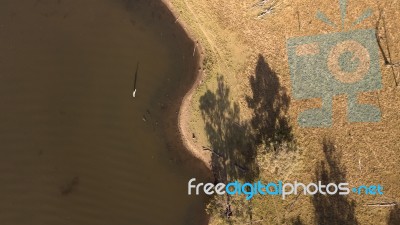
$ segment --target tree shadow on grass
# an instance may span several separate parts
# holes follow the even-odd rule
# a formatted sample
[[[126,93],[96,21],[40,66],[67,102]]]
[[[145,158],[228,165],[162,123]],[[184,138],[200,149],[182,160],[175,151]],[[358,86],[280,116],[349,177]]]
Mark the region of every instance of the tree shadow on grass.
[[[207,91],[200,99],[200,109],[204,120],[206,124],[205,129],[211,145],[213,167],[213,171],[217,178],[223,181],[230,179],[244,178],[248,181],[252,181],[254,178],[258,177],[259,169],[255,161],[257,153],[256,149],[261,145],[265,145],[267,150],[271,150],[270,145],[276,151],[280,150],[283,145],[288,143],[292,144],[293,140],[292,128],[285,116],[289,108],[290,98],[286,92],[285,88],[281,87],[279,80],[276,74],[269,66],[262,55],[259,55],[255,71],[255,75],[251,76],[249,80],[252,92],[251,96],[246,96],[246,101],[249,108],[253,111],[253,115],[249,122],[241,120],[239,108],[237,104],[230,101],[229,96],[230,89],[226,85],[222,76],[217,77],[218,86],[216,92]]]
[[[249,80],[251,88],[251,96],[246,96],[246,101],[250,110],[252,110],[253,117],[249,120],[241,120],[240,109],[238,104],[230,100],[230,89],[225,82],[223,76],[218,76],[217,81],[218,85],[216,91],[208,90],[200,99],[200,109],[205,125],[206,134],[211,146],[207,150],[212,151],[212,171],[217,182],[228,182],[236,180],[244,180],[247,182],[252,182],[259,177],[259,167],[256,161],[257,153],[257,149],[263,145],[268,152],[271,148],[277,153],[286,144],[293,144],[294,140],[291,127],[285,116],[288,110],[290,99],[286,92],[285,88],[281,87],[279,80],[276,74],[265,61],[262,55],[259,55],[254,76],[251,76]],[[252,221],[253,216],[251,207],[244,202],[232,204],[232,209],[235,219],[243,219]],[[224,207],[222,202],[218,207]],[[227,222],[233,223],[231,219]],[[230,202],[229,197],[226,201]]]
[[[225,85],[223,76],[218,76],[217,81],[218,85],[217,89],[214,93],[209,90],[200,98],[200,108],[202,116],[205,122],[205,128],[208,139],[211,145],[212,157],[212,170],[217,180],[222,181],[231,181],[237,179],[244,179],[249,182],[253,181],[258,176],[259,170],[255,161],[256,157],[256,149],[252,143],[252,139],[248,124],[240,119],[240,112],[239,107],[236,103],[232,103],[229,99],[230,88]]]
[[[279,79],[275,72],[268,65],[262,55],[259,55],[257,65],[255,69],[255,76],[250,77],[250,83],[252,92],[252,96],[246,96],[246,100],[249,108],[253,110],[253,117],[251,120],[251,124],[254,134],[254,140],[257,145],[264,144],[268,147],[272,145],[274,151],[278,151],[283,143],[288,143],[293,141],[292,127],[290,125],[285,115],[287,112],[289,107],[290,99],[289,95],[286,93],[286,89],[280,85]]]
[[[316,224],[331,225],[354,225],[358,224],[355,214],[355,202],[351,200],[345,195],[340,195],[337,193],[334,195],[323,195],[318,193],[314,195],[312,200],[315,211]],[[336,148],[333,141],[325,138],[323,141],[323,151],[325,159],[320,162],[315,171],[316,182],[320,181],[324,185],[331,183],[339,184],[340,183],[346,182],[346,172],[341,163],[341,154]]]
[[[399,225],[400,223],[400,209],[397,204],[390,212],[388,221],[388,225]]]

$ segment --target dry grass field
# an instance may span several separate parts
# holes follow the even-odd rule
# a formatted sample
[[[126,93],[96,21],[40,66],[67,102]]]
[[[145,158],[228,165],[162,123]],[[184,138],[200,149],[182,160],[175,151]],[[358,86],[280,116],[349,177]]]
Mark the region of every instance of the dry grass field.
[[[195,135],[196,146],[207,155],[216,178],[222,180],[298,181],[306,183],[321,180],[328,182],[347,182],[354,186],[365,184],[381,184],[384,188],[384,196],[360,196],[353,194],[346,196],[291,196],[285,200],[275,197],[256,197],[249,201],[235,197],[229,199],[233,212],[231,219],[225,219],[223,213],[227,200],[218,196],[210,202],[211,224],[395,224],[400,224],[399,207],[381,205],[400,202],[400,29],[400,0],[349,0],[344,29],[376,29],[378,42],[380,46],[379,60],[383,86],[380,90],[362,93],[358,97],[358,101],[378,106],[382,113],[381,122],[349,122],[346,117],[347,108],[346,95],[333,96],[333,126],[322,128],[305,128],[297,125],[298,114],[306,109],[321,106],[321,99],[298,100],[293,97],[286,45],[288,38],[340,32],[340,28],[334,28],[316,19],[317,10],[324,12],[329,19],[336,24],[341,24],[339,2],[324,0],[275,0],[265,1],[241,0],[171,0],[167,2],[181,22],[202,48],[203,63],[200,69],[204,76],[192,97],[188,123],[191,130]],[[372,9],[372,15],[354,27],[349,26],[368,8]],[[202,150],[203,146],[211,151]]]

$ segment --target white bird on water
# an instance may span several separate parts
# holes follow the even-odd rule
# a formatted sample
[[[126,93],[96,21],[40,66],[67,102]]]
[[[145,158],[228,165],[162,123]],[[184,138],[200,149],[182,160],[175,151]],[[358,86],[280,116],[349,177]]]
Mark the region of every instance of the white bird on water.
[[[136,86],[137,78],[138,74],[139,62],[137,64],[135,75],[134,84],[134,88],[133,95],[132,93],[133,98],[135,98],[136,92],[137,91]]]

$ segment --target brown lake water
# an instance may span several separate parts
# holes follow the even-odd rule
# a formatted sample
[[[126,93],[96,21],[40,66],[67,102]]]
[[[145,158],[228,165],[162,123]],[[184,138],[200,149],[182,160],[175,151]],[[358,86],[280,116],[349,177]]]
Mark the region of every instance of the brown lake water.
[[[187,181],[192,177],[205,180],[207,173],[201,163],[194,159],[183,150],[176,131],[176,110],[182,95],[193,79],[197,60],[193,56],[193,43],[183,34],[182,30],[171,15],[159,1],[51,0],[23,1],[1,0],[0,6],[0,224],[15,225],[113,225],[152,224],[156,225],[203,224],[206,220],[204,209],[205,197],[187,196]],[[139,61],[136,98],[132,97],[134,74]]]

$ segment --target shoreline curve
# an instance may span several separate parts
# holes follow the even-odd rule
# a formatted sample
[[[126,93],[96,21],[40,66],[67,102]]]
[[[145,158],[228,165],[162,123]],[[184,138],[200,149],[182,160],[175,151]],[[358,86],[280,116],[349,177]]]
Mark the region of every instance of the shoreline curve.
[[[202,65],[204,58],[204,53],[203,46],[197,42],[195,37],[188,31],[187,26],[184,21],[179,20],[178,21],[179,17],[176,13],[172,4],[167,0],[161,0],[180,25],[188,37],[193,42],[195,50],[194,55],[197,59],[195,71],[195,79],[193,83],[189,89],[185,94],[182,99],[181,103],[179,107],[178,118],[178,124],[179,135],[184,146],[188,152],[198,159],[202,161],[207,168],[212,172],[211,157],[206,151],[201,151],[202,146],[192,140],[192,132],[189,126],[190,115],[189,112],[192,105],[192,98],[195,91],[205,76],[202,70],[197,69]]]

